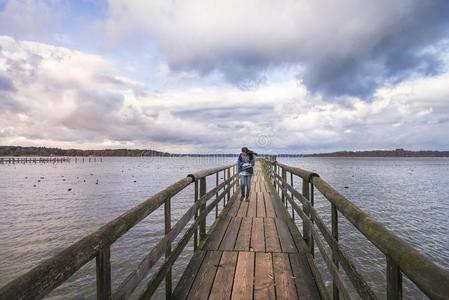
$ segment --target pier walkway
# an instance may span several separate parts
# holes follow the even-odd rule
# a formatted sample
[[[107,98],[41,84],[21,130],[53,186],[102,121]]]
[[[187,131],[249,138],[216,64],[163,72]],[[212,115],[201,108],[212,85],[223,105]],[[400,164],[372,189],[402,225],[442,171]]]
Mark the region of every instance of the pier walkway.
[[[207,240],[195,254],[177,289],[174,293],[174,299],[320,299],[314,280],[301,246],[296,244],[286,222],[285,209],[275,197],[264,177],[259,163],[255,169],[255,173],[252,179],[252,189],[248,201],[242,200],[236,195],[234,201],[230,202],[215,226],[211,231]]]

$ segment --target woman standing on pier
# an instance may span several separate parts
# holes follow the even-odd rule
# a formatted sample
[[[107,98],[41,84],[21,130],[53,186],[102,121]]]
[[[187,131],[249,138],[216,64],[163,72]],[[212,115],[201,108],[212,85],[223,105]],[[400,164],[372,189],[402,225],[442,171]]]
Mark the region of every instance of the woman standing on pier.
[[[247,148],[248,147],[243,147],[238,159],[239,173],[240,177],[241,193],[241,201],[246,197],[246,201],[248,201],[250,191],[251,183],[251,179],[253,172],[253,167],[255,163],[255,153]],[[246,195],[244,194],[246,190]]]

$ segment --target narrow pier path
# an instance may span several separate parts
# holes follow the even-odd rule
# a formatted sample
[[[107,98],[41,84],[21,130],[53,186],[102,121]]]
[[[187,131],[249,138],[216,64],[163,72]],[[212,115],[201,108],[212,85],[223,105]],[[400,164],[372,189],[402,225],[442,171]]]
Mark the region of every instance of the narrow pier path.
[[[270,189],[270,183],[266,181],[259,163],[257,163],[252,181],[252,190],[248,201],[241,201],[238,196],[227,205],[217,223],[213,228],[204,244],[195,253],[193,257],[173,295],[175,299],[320,299],[319,294],[312,275],[302,250],[298,248],[289,229],[283,208]]]

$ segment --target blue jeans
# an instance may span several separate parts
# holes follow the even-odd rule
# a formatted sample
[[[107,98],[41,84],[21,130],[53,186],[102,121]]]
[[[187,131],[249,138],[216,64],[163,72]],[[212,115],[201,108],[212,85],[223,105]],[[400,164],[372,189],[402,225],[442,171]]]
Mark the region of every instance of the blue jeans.
[[[252,175],[246,175],[244,176],[240,176],[241,194],[243,196],[245,196],[245,189],[246,191],[246,196],[248,196],[250,192],[251,186],[251,179]]]

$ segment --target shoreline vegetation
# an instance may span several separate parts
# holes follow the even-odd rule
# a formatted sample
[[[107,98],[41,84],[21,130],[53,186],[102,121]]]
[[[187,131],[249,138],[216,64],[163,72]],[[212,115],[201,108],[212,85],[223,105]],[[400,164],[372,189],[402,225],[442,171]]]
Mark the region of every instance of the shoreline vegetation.
[[[327,153],[323,153],[305,154],[301,156],[305,157],[449,157],[449,151],[435,151],[429,150],[413,151],[407,150],[400,148],[401,149],[389,150],[380,150],[358,151],[342,151]]]
[[[140,157],[144,156],[171,157],[234,157],[239,155],[236,153],[210,154],[176,154],[154,150],[138,149],[113,149],[93,150],[67,149],[43,147],[2,146],[0,146],[0,157],[24,157],[22,156],[33,157],[61,156],[76,157],[101,156],[106,157]],[[366,157],[449,157],[449,151],[437,151],[429,150],[413,151],[400,148],[393,150],[379,150],[357,151],[341,151],[326,153],[300,154],[277,154],[277,157]],[[258,157],[267,157],[273,154],[259,154]]]

